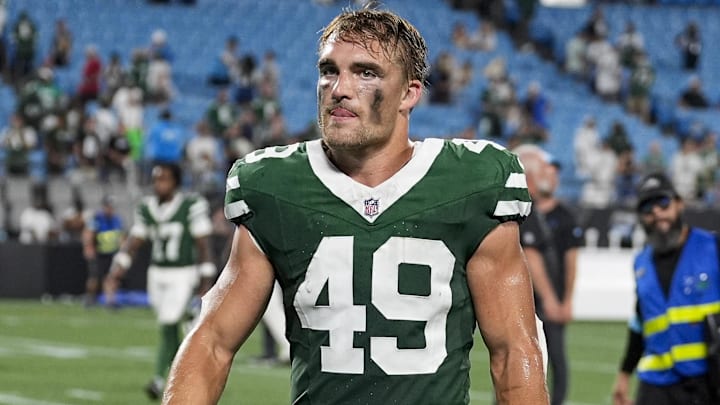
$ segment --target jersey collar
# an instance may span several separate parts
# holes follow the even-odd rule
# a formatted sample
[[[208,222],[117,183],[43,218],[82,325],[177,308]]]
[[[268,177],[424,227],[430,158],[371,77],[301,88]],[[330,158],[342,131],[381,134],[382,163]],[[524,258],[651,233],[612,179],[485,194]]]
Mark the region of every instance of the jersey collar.
[[[321,140],[307,141],[307,154],[313,172],[328,190],[356,211],[367,223],[372,223],[404,195],[425,176],[443,147],[444,141],[440,139],[429,139],[419,142],[414,142],[414,154],[408,163],[386,181],[375,187],[369,187],[354,180],[338,169],[328,158],[322,148]]]

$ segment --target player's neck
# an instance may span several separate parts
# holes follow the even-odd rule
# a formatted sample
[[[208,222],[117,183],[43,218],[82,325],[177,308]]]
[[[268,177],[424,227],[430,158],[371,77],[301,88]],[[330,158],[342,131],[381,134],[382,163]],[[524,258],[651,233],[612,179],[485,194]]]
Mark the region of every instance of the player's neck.
[[[368,187],[376,187],[390,178],[409,162],[413,155],[414,148],[411,142],[406,138],[401,141],[392,141],[378,148],[368,148],[368,150],[338,150],[324,146],[325,153],[337,168],[356,181]]]

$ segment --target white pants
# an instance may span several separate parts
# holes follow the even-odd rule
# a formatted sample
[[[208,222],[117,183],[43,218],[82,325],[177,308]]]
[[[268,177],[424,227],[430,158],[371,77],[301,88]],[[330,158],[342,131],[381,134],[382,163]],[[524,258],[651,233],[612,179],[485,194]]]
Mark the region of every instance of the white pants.
[[[156,314],[157,319],[160,324],[171,324],[178,323],[185,312],[195,290],[199,282],[199,275],[196,266],[178,267],[164,267],[150,266],[147,275],[147,287],[148,297],[151,305]]]

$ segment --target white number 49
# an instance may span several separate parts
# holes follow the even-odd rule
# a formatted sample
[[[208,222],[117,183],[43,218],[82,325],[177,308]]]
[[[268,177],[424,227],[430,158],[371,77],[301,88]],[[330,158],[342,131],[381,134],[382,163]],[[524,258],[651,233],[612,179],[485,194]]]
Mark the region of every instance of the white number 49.
[[[442,241],[400,237],[392,237],[374,252],[372,266],[371,303],[388,320],[425,321],[425,347],[417,349],[398,349],[397,337],[370,337],[370,358],[388,375],[432,374],[436,372],[446,357],[446,321],[452,302],[452,294],[450,284],[455,258]],[[353,236],[348,236],[323,237],[308,267],[305,280],[300,284],[294,299],[294,304],[303,328],[329,331],[329,345],[321,347],[321,371],[330,373],[359,374],[364,373],[364,348],[353,347],[354,332],[364,332],[366,328],[366,307],[353,303]],[[399,266],[404,263],[423,265],[430,268],[430,294],[426,296],[405,294],[400,293],[398,288]],[[328,287],[328,305],[316,305],[318,298],[326,283]]]

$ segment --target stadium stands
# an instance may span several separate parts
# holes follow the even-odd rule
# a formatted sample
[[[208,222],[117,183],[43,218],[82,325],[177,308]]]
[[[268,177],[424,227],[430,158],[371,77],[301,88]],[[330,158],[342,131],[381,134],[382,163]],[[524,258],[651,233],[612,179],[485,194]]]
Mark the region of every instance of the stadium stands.
[[[315,55],[317,32],[338,10],[340,6],[322,6],[310,1],[276,0],[269,2],[226,0],[200,0],[193,6],[150,5],[144,0],[26,0],[10,3],[9,22],[24,8],[39,25],[39,55],[47,55],[55,19],[63,17],[74,34],[74,44],[70,67],[56,71],[56,80],[64,91],[73,93],[81,77],[82,52],[87,44],[96,44],[104,60],[114,51],[119,52],[127,66],[132,49],[147,46],[152,32],[159,27],[167,32],[168,41],[174,52],[173,75],[179,94],[172,102],[172,107],[181,124],[191,128],[201,117],[214,96],[214,90],[206,84],[206,77],[227,36],[236,35],[240,40],[241,52],[259,56],[271,48],[277,53],[281,69],[281,104],[290,134],[300,133],[315,117]],[[683,129],[697,120],[714,129],[720,129],[720,118],[711,112],[679,111],[673,103],[690,74],[679,69],[679,55],[673,44],[674,37],[691,20],[697,21],[707,42],[719,36],[720,9],[708,6],[666,7],[612,4],[603,5],[610,28],[610,38],[615,39],[627,20],[633,20],[646,39],[647,49],[658,75],[654,89],[654,107],[660,125],[648,125],[628,114],[618,104],[602,102],[584,84],[570,79],[557,66],[557,60],[545,60],[534,53],[518,51],[506,33],[498,31],[498,47],[489,53],[454,49],[450,35],[454,23],[461,22],[472,32],[480,23],[472,12],[454,10],[443,2],[424,0],[411,2],[388,0],[386,6],[406,16],[420,28],[429,43],[431,61],[442,51],[450,51],[457,61],[472,61],[474,74],[471,84],[461,91],[450,106],[424,104],[415,109],[411,132],[415,137],[440,136],[457,136],[464,130],[477,127],[481,93],[487,83],[481,72],[490,60],[500,56],[506,60],[509,73],[517,89],[525,89],[531,81],[539,81],[552,106],[549,116],[551,137],[546,146],[569,170],[563,170],[563,198],[575,200],[582,181],[574,177],[571,145],[574,132],[586,115],[597,116],[599,133],[604,135],[612,122],[618,120],[625,125],[639,156],[643,156],[650,139],[660,140],[666,156],[671,156],[677,148],[675,142],[661,133],[661,126]],[[573,9],[538,7],[531,31],[536,40],[553,46],[556,59],[562,56],[565,43],[590,15],[592,5]],[[720,88],[720,49],[706,45],[698,72],[708,89]],[[15,105],[14,93],[3,85],[0,89],[0,117],[7,118]],[[145,124],[149,128],[157,114],[157,109],[147,108]],[[685,3],[680,0],[664,0],[663,3]],[[715,103],[718,94],[711,94]]]

